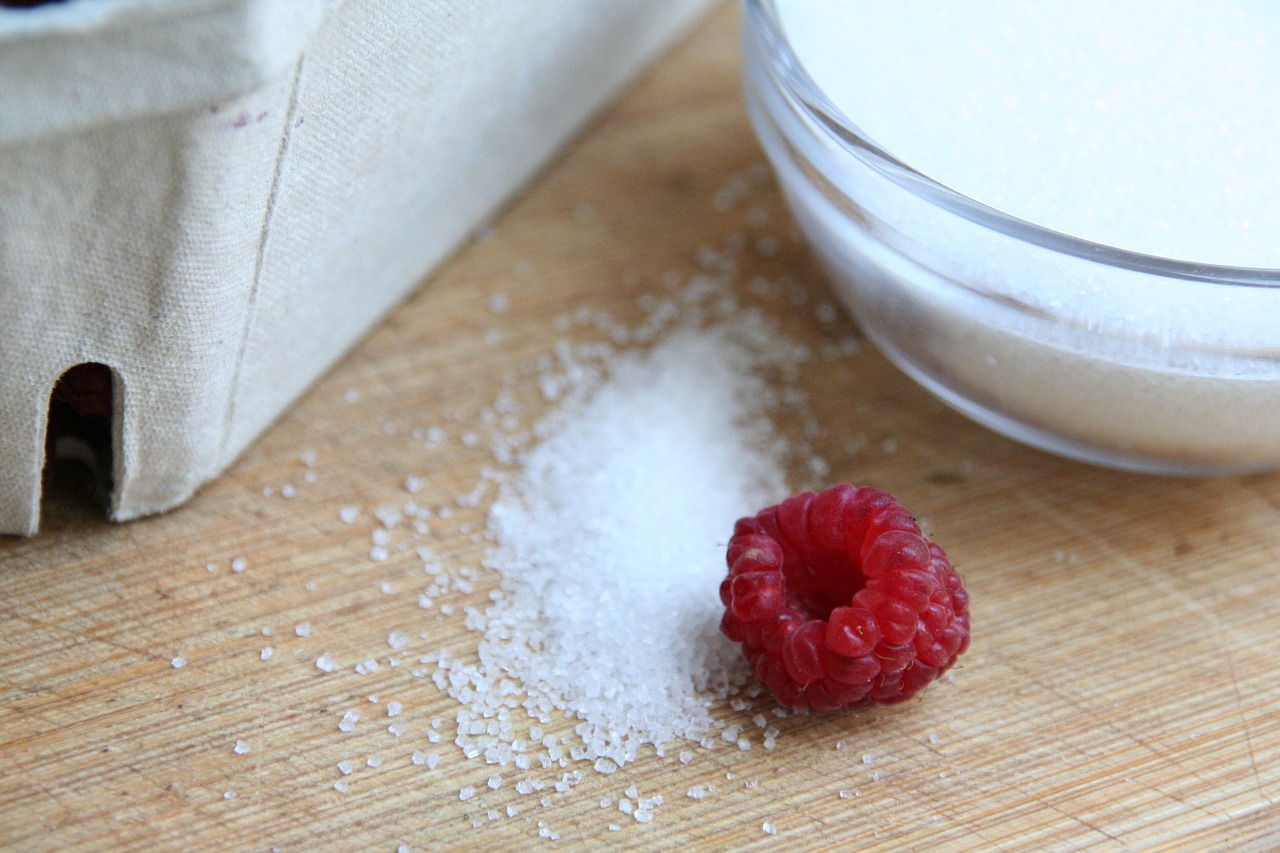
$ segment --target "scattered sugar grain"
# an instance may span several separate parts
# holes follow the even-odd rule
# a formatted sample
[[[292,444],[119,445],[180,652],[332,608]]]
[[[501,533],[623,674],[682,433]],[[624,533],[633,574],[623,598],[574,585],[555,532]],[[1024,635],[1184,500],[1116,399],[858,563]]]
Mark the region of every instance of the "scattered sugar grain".
[[[366,766],[373,769],[376,769],[380,767],[382,763],[382,759],[375,756],[371,756],[366,759]]]
[[[772,836],[777,834],[777,830],[775,824],[769,820],[762,823],[762,831],[766,834]]]
[[[403,706],[401,702],[393,700],[387,703],[387,716],[392,717],[399,716],[403,711]]]
[[[260,660],[265,661],[270,660],[274,655],[274,649],[269,646],[261,649],[260,654]]]
[[[350,732],[354,731],[356,724],[360,719],[359,714],[353,711],[346,711],[338,726],[339,730],[343,732]]]
[[[472,799],[476,793],[476,789],[472,786],[465,786],[459,790],[458,797],[460,801],[466,801]]]
[[[358,519],[360,512],[358,507],[349,505],[341,507],[339,514],[340,520],[345,524],[352,524]]]
[[[171,664],[174,669],[181,669],[187,665],[187,659],[183,654],[179,654],[171,659]]]
[[[223,795],[224,800],[231,800],[236,798],[237,794],[234,790],[226,790]]]
[[[339,779],[334,783],[333,788],[336,791],[344,794],[349,792],[350,788],[349,782],[345,779]]]
[[[237,740],[233,747],[233,752],[237,755],[247,755],[250,751],[250,746],[243,741]]]
[[[353,763],[349,760],[343,760],[337,763],[337,768],[343,776],[350,775],[354,769]]]
[[[305,638],[310,636],[312,628],[310,622],[302,622],[295,625],[294,631],[297,637]]]

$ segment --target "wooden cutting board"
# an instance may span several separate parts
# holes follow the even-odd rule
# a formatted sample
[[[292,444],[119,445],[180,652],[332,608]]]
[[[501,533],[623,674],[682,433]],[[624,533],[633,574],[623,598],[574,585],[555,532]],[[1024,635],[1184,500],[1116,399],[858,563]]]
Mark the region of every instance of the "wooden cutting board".
[[[1184,481],[1110,472],[1054,458],[998,437],[943,408],[866,345],[853,352],[843,345],[854,332],[792,228],[747,123],[738,92],[737,9],[727,5],[626,94],[512,205],[302,400],[223,477],[178,512],[120,527],[104,521],[69,491],[47,504],[44,533],[0,542],[0,848],[22,850],[384,850],[558,848],[858,850],[1269,849],[1280,847],[1280,474]],[[736,247],[732,286],[770,312],[784,334],[819,353],[792,384],[809,398],[811,444],[832,466],[827,479],[870,483],[894,492],[919,515],[962,570],[973,596],[974,645],[950,677],[904,707],[839,715],[774,717],[767,695],[717,712],[745,730],[753,748],[696,749],[690,763],[648,752],[612,776],[586,771],[571,790],[520,794],[510,767],[496,790],[486,784],[494,770],[450,744],[459,703],[389,658],[413,659],[433,647],[474,655],[478,635],[464,627],[461,605],[483,603],[496,578],[482,571],[452,617],[419,608],[424,543],[452,566],[479,566],[486,501],[456,505],[494,462],[489,448],[466,437],[503,389],[504,375],[549,356],[579,309],[637,322],[645,293],[675,293],[727,246]],[[407,477],[421,477],[417,503],[453,509],[417,531],[400,524],[377,560],[374,511],[406,501]],[[643,825],[618,810],[618,800],[663,797]],[[779,729],[776,749],[764,749],[755,715]],[[535,419],[547,404],[532,394],[520,417]],[[434,769],[412,763],[415,750],[441,755]],[[411,644],[396,653],[387,635],[407,628]],[[364,719],[351,733],[338,728],[350,708]],[[323,652],[337,663],[329,674],[314,665]],[[394,721],[385,716],[391,699],[405,709]]]

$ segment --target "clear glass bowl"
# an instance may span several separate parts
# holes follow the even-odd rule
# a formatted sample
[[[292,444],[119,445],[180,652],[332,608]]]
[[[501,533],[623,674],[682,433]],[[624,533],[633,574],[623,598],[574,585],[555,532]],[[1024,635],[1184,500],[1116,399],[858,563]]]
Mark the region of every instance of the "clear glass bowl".
[[[1280,270],[1215,266],[1137,254],[1057,233],[975,202],[903,164],[860,131],[855,122],[835,109],[804,70],[788,44],[771,0],[744,0],[743,47],[744,90],[751,119],[797,221],[866,335],[899,367],[955,409],[1002,434],[1057,454],[1110,467],[1166,474],[1224,474],[1280,468]]]

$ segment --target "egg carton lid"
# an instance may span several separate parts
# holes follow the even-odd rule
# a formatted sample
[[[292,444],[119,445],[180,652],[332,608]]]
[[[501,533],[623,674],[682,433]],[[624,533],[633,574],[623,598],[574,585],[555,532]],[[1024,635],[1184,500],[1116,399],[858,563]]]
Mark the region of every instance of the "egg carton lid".
[[[118,120],[215,104],[258,87],[279,76],[296,61],[323,18],[343,0],[72,0],[29,8],[0,8],[0,145]]]

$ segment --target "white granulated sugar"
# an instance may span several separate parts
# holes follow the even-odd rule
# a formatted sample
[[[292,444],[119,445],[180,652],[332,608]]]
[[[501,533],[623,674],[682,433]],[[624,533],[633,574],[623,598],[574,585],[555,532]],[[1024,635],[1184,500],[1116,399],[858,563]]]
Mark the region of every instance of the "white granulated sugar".
[[[316,667],[322,671],[327,673],[332,672],[335,667],[335,663],[331,656],[327,653],[323,653],[315,662]]]
[[[264,647],[260,653],[260,660],[265,661],[270,660],[274,655],[274,649],[271,647]]]
[[[251,751],[250,746],[243,741],[237,740],[233,747],[233,752],[237,755],[246,755]]]
[[[174,669],[180,669],[186,666],[188,661],[184,655],[180,654],[171,659],[171,664]]]
[[[311,632],[311,626],[309,622],[301,622],[296,625],[294,629],[296,636],[305,638],[310,636]]]
[[[1279,135],[1280,17],[1273,3],[1206,3],[1187,0],[1079,0],[1070,4],[992,0],[957,5],[943,0],[905,4],[865,4],[831,0],[784,0],[777,8],[796,55],[833,103],[877,143],[899,159],[965,195],[1052,230],[1146,253],[1240,266],[1280,267],[1280,198],[1273,190],[1280,175],[1273,143]]]
[[[488,629],[479,653],[488,680],[501,673],[518,678],[537,711],[568,710],[587,723],[578,729],[589,759],[604,756],[620,764],[633,759],[640,744],[662,745],[677,738],[698,739],[710,726],[707,708],[713,698],[728,695],[745,677],[739,653],[718,631],[719,604],[714,592],[723,574],[723,549],[735,519],[777,499],[786,489],[778,458],[781,443],[761,413],[771,396],[755,370],[770,354],[764,342],[772,339],[756,324],[744,322],[699,329],[679,328],[647,353],[626,353],[613,360],[610,378],[591,394],[569,394],[563,408],[538,427],[543,440],[522,459],[520,477],[504,488],[490,512],[490,533],[498,543],[486,562],[503,573],[503,596],[487,613]]]

